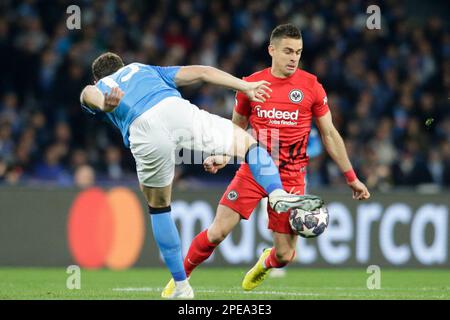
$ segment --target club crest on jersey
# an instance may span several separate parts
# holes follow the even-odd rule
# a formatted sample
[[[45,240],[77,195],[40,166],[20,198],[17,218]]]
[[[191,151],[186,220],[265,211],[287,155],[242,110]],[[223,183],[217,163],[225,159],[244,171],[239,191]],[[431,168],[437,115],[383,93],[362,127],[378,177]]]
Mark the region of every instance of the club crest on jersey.
[[[298,89],[294,89],[290,91],[289,95],[289,99],[294,103],[298,103],[302,101],[303,97],[303,92],[300,90]]]
[[[234,201],[238,198],[238,194],[235,190],[231,190],[227,195],[228,200],[233,201]]]

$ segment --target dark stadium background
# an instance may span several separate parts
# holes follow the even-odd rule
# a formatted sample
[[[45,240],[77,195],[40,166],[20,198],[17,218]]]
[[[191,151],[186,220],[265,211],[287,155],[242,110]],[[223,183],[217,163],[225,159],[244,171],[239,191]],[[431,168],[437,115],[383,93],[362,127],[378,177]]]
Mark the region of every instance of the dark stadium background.
[[[129,1],[1,0],[0,6],[0,225],[0,298],[71,298],[65,287],[65,268],[73,263],[88,268],[133,269],[119,275],[105,269],[92,274],[92,285],[104,290],[90,298],[126,297],[112,292],[106,277],[112,282],[122,277],[117,286],[144,286],[142,273],[156,289],[164,285],[169,272],[154,268],[163,266],[152,238],[143,198],[139,193],[133,157],[123,145],[120,133],[110,125],[92,118],[80,110],[79,97],[81,89],[92,81],[90,67],[94,58],[108,50],[122,55],[125,61],[161,65],[201,64],[214,66],[241,78],[271,65],[267,49],[270,32],[276,25],[290,22],[301,28],[304,45],[300,67],[316,75],[326,90],[335,125],[344,138],[348,152],[357,173],[373,194],[369,202],[354,202],[341,172],[323,150],[316,136],[310,150],[312,157],[308,169],[308,190],[322,196],[330,207],[330,227],[317,239],[299,241],[298,260],[288,268],[287,277],[267,285],[267,291],[292,286],[291,296],[277,295],[271,298],[296,298],[299,290],[315,297],[315,288],[325,288],[325,297],[344,297],[350,291],[357,298],[365,288],[367,266],[373,264],[392,270],[383,284],[388,290],[377,293],[365,292],[367,298],[450,298],[449,218],[450,158],[450,10],[447,1],[375,1],[215,0]],[[209,175],[197,164],[177,166],[173,208],[185,253],[194,234],[208,226],[224,189],[233,176],[238,165],[229,165],[217,175]],[[271,245],[271,236],[266,227],[266,215],[263,202],[249,221],[242,223],[205,266],[225,267],[227,276],[213,272],[197,279],[207,288],[217,279],[223,282],[223,290],[228,290],[231,283],[238,286],[245,269],[235,271],[231,266],[248,267],[255,262],[264,246]],[[135,236],[134,246],[118,252],[113,263],[107,257],[110,251],[94,251],[105,230],[97,205],[106,203],[106,195],[116,192],[122,221],[134,223],[129,232]],[[183,88],[182,95],[204,109],[230,119],[234,103],[234,92],[208,85]],[[381,30],[366,29],[368,5],[379,5],[381,12]],[[81,8],[81,30],[68,30],[66,23],[70,15],[65,11],[72,4]],[[74,230],[69,223],[75,214],[87,220]],[[309,272],[310,289],[302,287],[302,271]],[[136,199],[141,205],[139,210],[129,209]],[[132,297],[143,299],[150,293],[143,291]],[[86,211],[73,209],[83,201]],[[62,286],[60,294],[46,295],[58,288]],[[125,282],[134,271],[135,282]],[[214,293],[204,293],[205,297],[218,298]],[[88,263],[78,255],[89,254]],[[159,298],[159,291],[154,288],[153,298]],[[87,298],[83,290],[77,298]],[[402,268],[415,268],[410,274]],[[306,268],[329,268],[324,271]]]
[[[421,184],[431,184],[441,187],[450,187],[450,111],[449,107],[450,77],[450,35],[448,29],[448,8],[445,1],[377,1],[251,1],[234,0],[228,1],[30,1],[2,1],[0,8],[1,83],[0,98],[0,184],[5,185],[50,184],[63,187],[77,185],[77,171],[83,184],[82,172],[94,168],[96,182],[102,184],[135,184],[134,162],[129,152],[123,147],[119,133],[109,125],[92,119],[80,111],[78,99],[81,88],[91,81],[90,64],[97,55],[107,50],[118,52],[127,62],[136,61],[159,65],[205,64],[220,68],[241,77],[271,65],[267,50],[269,32],[279,23],[293,22],[302,30],[304,45],[302,68],[317,75],[327,91],[336,126],[344,136],[350,156],[358,172],[371,190],[386,190],[393,187],[415,187]],[[210,86],[204,86],[183,89],[184,96],[200,107],[229,118],[234,104],[233,92]],[[309,187],[342,186],[344,181],[340,172],[325,153],[310,162]],[[217,182],[224,184],[231,179],[236,167],[231,166],[217,177],[203,174],[200,166],[180,166],[177,177],[179,186]],[[381,31],[365,29],[366,9],[369,4],[380,4],[382,20]],[[81,30],[69,30],[66,26],[66,9],[71,3],[80,5],[82,19]],[[429,127],[424,124],[429,117],[434,120]]]

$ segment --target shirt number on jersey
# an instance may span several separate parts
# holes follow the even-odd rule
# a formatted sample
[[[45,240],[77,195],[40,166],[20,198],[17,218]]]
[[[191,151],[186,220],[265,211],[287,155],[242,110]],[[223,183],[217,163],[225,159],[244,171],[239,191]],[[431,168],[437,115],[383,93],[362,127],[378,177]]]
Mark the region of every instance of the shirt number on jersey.
[[[121,78],[121,82],[125,82],[129,80],[135,73],[139,71],[139,67],[136,65],[131,65],[127,67],[131,68],[130,69],[130,72],[126,75]]]
[[[121,82],[125,82],[131,79],[131,78],[135,73],[139,71],[139,66],[135,65],[130,65],[130,66],[125,67],[130,69],[130,71],[120,79]],[[117,87],[119,86],[117,82],[111,78],[110,77],[106,77],[101,80],[109,87],[112,88]]]

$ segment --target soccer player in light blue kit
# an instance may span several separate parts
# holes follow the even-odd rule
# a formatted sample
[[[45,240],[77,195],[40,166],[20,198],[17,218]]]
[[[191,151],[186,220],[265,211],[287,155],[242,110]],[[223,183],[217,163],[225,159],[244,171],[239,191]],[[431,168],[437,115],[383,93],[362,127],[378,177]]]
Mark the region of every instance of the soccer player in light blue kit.
[[[283,189],[277,167],[266,150],[258,145],[253,137],[230,121],[202,110],[181,97],[177,87],[203,82],[219,85],[243,92],[253,101],[264,102],[270,91],[267,81],[247,82],[214,68],[205,66],[163,67],[134,63],[125,66],[120,57],[113,53],[104,53],[93,62],[92,68],[95,84],[86,86],[80,96],[81,107],[89,113],[105,115],[121,132],[125,146],[130,148],[136,162],[137,173],[141,189],[148,203],[154,237],[166,264],[171,273],[176,285],[175,292],[168,298],[193,298],[194,294],[185,273],[178,232],[170,214],[171,193],[175,162],[175,152],[177,148],[186,148],[214,154],[220,154],[239,157],[248,163],[255,179],[268,193],[270,206],[277,212],[285,212],[292,208],[301,208],[305,210],[314,210],[324,203],[319,197],[287,194]]]

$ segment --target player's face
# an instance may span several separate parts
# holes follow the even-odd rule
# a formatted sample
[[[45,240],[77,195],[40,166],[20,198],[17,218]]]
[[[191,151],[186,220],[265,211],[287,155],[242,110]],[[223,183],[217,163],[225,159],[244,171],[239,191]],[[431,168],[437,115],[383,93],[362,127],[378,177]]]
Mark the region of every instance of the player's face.
[[[302,39],[282,38],[269,45],[269,53],[272,57],[272,71],[279,75],[287,77],[291,75],[295,72],[298,67],[301,54],[303,47],[303,43]]]

